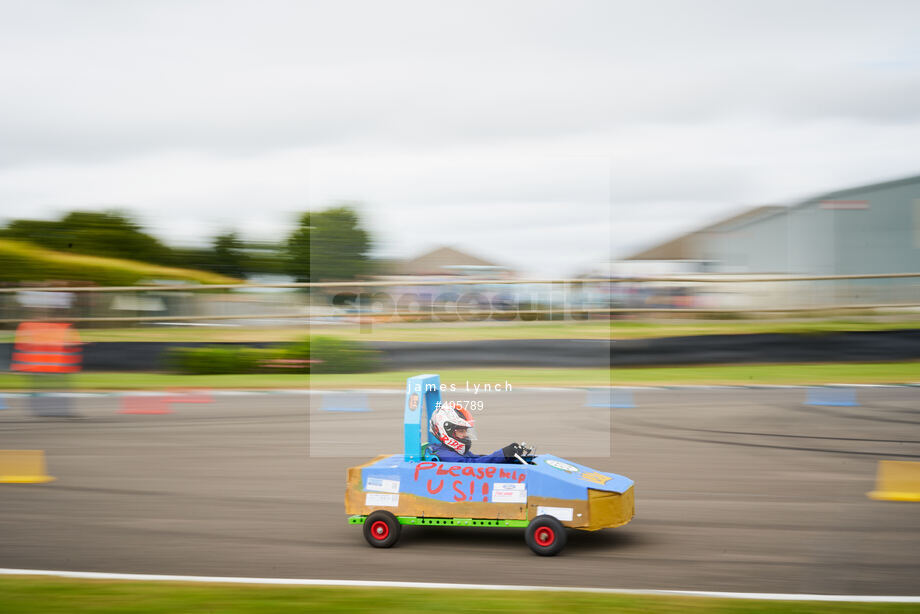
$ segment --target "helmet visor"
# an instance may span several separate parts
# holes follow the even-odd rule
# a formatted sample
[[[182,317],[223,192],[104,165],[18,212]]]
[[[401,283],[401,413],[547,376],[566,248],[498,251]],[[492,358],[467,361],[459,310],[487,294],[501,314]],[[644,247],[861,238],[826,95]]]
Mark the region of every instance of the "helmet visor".
[[[475,428],[471,427],[467,427],[455,426],[450,433],[452,437],[458,440],[467,439],[471,441],[476,441],[477,439]]]

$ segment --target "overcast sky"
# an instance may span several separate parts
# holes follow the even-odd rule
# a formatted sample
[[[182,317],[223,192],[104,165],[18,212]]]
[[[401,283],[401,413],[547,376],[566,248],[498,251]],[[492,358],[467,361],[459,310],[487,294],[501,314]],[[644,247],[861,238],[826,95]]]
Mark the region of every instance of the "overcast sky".
[[[251,239],[282,239],[298,212],[345,200],[359,202],[378,255],[404,257],[446,243],[535,275],[566,275],[612,254],[617,257],[755,204],[784,204],[819,192],[920,173],[920,2],[700,2],[538,2],[332,2],[0,1],[0,218],[50,218],[70,209],[127,209],[168,244],[200,242],[227,228]]]

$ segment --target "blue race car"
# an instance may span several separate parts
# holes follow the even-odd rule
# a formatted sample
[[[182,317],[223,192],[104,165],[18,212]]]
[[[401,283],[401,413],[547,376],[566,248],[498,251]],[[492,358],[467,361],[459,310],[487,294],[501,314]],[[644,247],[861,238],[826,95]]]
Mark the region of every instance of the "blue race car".
[[[597,470],[548,454],[517,458],[519,464],[442,462],[425,452],[431,442],[428,426],[432,411],[441,404],[439,375],[419,375],[408,379],[404,415],[404,454],[380,455],[366,464],[347,469],[345,508],[349,523],[363,525],[365,539],[374,547],[385,548],[393,546],[399,538],[402,525],[526,528],[525,538],[528,545],[537,555],[550,556],[561,552],[566,542],[566,528],[590,531],[623,526],[634,517],[634,481],[624,476]]]

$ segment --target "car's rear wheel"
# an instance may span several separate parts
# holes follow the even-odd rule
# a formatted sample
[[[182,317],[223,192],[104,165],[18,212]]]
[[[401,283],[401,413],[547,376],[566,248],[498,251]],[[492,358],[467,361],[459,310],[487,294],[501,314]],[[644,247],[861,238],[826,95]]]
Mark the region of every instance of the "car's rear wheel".
[[[562,550],[566,543],[566,534],[564,526],[554,517],[546,515],[537,516],[528,526],[525,535],[526,544],[537,554],[543,556],[553,556]]]
[[[371,546],[379,548],[388,548],[394,545],[398,541],[401,530],[401,526],[396,517],[390,512],[380,510],[372,513],[365,519],[363,531],[365,539]]]

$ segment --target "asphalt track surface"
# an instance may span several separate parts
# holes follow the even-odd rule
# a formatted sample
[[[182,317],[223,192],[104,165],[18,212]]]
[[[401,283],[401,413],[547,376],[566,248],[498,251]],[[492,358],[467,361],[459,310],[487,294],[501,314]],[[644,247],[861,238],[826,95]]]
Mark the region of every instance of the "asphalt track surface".
[[[920,461],[920,388],[859,388],[859,407],[809,407],[802,389],[643,390],[635,393],[636,409],[586,408],[586,391],[526,391],[484,394],[454,393],[447,398],[480,400],[478,452],[486,452],[514,439],[535,442],[539,448],[635,479],[638,516],[626,527],[592,533],[572,532],[565,552],[554,558],[535,557],[525,546],[521,529],[454,529],[408,526],[396,548],[372,550],[363,540],[360,527],[347,525],[342,505],[345,469],[379,453],[399,450],[402,398],[399,394],[217,396],[208,404],[175,404],[170,415],[118,415],[119,397],[91,397],[75,400],[80,419],[33,418],[24,409],[25,399],[7,400],[11,408],[0,411],[0,449],[43,449],[55,482],[39,485],[0,485],[0,567],[134,573],[450,582],[658,589],[883,595],[920,594],[920,504],[870,501],[879,459]],[[369,412],[328,411],[360,407],[366,401]]]

